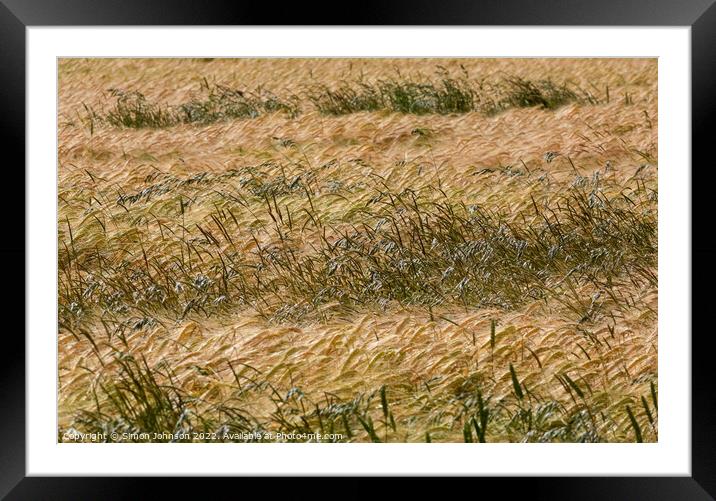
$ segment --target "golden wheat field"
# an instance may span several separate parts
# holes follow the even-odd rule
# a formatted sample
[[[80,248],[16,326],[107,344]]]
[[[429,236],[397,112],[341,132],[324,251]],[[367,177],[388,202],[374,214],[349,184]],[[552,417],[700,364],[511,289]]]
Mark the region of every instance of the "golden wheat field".
[[[657,62],[650,59],[60,59],[58,65],[58,404],[60,441],[535,442],[652,442],[658,439],[657,328]]]

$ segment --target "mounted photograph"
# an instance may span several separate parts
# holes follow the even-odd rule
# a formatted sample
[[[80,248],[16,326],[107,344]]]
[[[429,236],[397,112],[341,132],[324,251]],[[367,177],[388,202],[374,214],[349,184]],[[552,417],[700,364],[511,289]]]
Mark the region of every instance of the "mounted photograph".
[[[658,66],[656,58],[57,58],[57,441],[64,443],[151,442],[457,443],[658,442]]]

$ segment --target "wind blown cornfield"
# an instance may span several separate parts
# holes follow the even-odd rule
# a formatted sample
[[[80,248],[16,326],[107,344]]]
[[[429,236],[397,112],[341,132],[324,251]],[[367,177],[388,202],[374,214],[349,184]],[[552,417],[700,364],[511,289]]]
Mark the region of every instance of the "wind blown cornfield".
[[[202,59],[60,59],[58,63],[58,441],[144,442],[653,442],[658,440],[657,328],[657,61],[651,59]]]

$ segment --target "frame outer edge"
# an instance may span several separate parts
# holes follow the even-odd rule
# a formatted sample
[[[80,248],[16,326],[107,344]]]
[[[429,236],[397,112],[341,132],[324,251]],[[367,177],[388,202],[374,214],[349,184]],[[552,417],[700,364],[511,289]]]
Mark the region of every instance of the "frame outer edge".
[[[341,26],[364,25],[433,25],[586,26],[647,26],[692,25],[714,0],[529,0],[443,0],[439,2],[432,0],[365,0],[361,7],[346,13],[336,10],[326,13],[310,4],[300,3],[284,3],[279,9],[274,3],[228,0],[207,0],[203,2],[186,0],[2,0],[24,24],[30,26],[146,25],[337,25]]]
[[[0,117],[0,128],[17,159],[24,162],[25,98],[25,24],[42,25],[58,25],[64,20],[74,20],[76,24],[91,24],[104,18],[108,11],[99,14],[96,7],[79,13],[77,7],[89,5],[81,0],[65,2],[65,13],[58,15],[56,9],[45,10],[38,5],[44,2],[25,2],[33,5],[28,10],[19,2],[6,0],[0,4],[0,37],[3,49],[0,53],[0,81],[4,96],[4,112]],[[700,183],[692,183],[693,189],[707,190],[715,175],[709,165],[708,146],[712,140],[709,126],[714,124],[716,72],[716,7],[713,0],[692,2],[688,13],[695,16],[692,27],[692,102],[697,105],[692,107],[693,163],[706,164],[699,172]],[[7,336],[11,353],[22,354],[0,370],[0,400],[3,404],[4,414],[0,427],[3,439],[0,455],[0,497],[4,497],[19,482],[22,491],[27,487],[28,479],[22,481],[25,475],[25,403],[24,384],[19,392],[16,384],[24,381],[24,339],[12,339],[20,336]],[[710,378],[693,378],[692,449],[693,478],[703,489],[703,494],[716,492],[716,455],[716,410]],[[716,278],[713,265],[705,262],[716,256],[716,247],[692,240],[694,260],[699,262],[699,278],[710,283]],[[704,332],[701,338],[693,336],[693,374],[712,374]],[[710,199],[697,196],[695,191],[692,198],[693,228],[699,223],[708,225],[713,211],[708,209]],[[8,258],[17,258],[24,249],[1,242],[0,251]],[[673,14],[672,19],[684,20],[685,12],[678,2],[671,2],[666,16]],[[709,311],[708,298],[694,294],[693,311]],[[131,0],[119,22],[143,10]],[[394,18],[394,13],[387,13],[383,18],[388,22]],[[488,13],[487,18],[497,19],[501,16]],[[584,17],[566,14],[576,20]],[[155,16],[149,16],[148,22],[155,21]],[[198,21],[206,20],[206,16],[199,16]],[[450,19],[435,19],[441,21],[450,23]],[[626,22],[632,20],[632,15],[627,15]],[[35,479],[30,484],[36,484],[41,479]]]
[[[3,308],[14,325],[3,329],[1,350],[5,356],[0,367],[0,478],[0,498],[8,493],[25,475],[26,468],[25,431],[25,306],[25,204],[25,51],[26,47],[25,26],[4,4],[0,4],[0,94],[2,98],[2,112],[0,116],[0,135],[3,141],[3,184],[7,189],[0,198],[0,212],[3,216],[3,236],[0,240],[0,257],[6,263],[24,263],[24,267],[8,266],[2,269],[9,283],[22,283],[22,294],[8,294],[3,296],[10,299]],[[22,199],[23,215],[18,215],[18,203]]]
[[[712,335],[713,329],[709,327],[709,316],[713,309],[713,294],[708,291],[716,279],[716,246],[705,230],[714,226],[713,189],[716,176],[713,166],[713,132],[716,128],[716,41],[716,4],[712,4],[692,25],[692,231],[692,329],[692,476],[712,496],[716,496],[716,403],[713,384]],[[696,277],[703,289],[696,288]],[[698,182],[694,182],[696,173],[698,173]],[[697,317],[703,325],[696,322]]]

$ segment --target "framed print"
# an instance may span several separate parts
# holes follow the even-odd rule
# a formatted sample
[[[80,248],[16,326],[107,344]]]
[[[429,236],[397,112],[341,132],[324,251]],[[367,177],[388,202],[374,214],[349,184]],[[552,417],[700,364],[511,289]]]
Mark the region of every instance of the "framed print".
[[[701,263],[698,276],[708,280],[712,247],[693,240],[707,224],[709,197],[692,195],[692,188],[709,187],[703,163],[712,108],[715,9],[708,2],[600,7],[582,2],[519,9],[506,3],[478,12],[456,3],[432,16],[430,6],[393,11],[381,6],[354,19],[316,22],[283,10],[275,17],[239,13],[238,7],[150,4],[5,2],[2,11],[6,136],[25,169],[26,195],[26,226],[8,216],[7,235],[26,234],[27,249],[9,237],[6,258],[26,261],[25,343],[6,351],[15,363],[7,365],[3,492],[14,498],[96,496],[103,489],[134,489],[125,480],[73,479],[77,476],[432,475],[550,477],[528,482],[532,494],[588,490],[592,496],[709,499],[714,490],[713,408],[706,362],[708,337],[691,320],[708,294],[691,293],[692,257]]]

